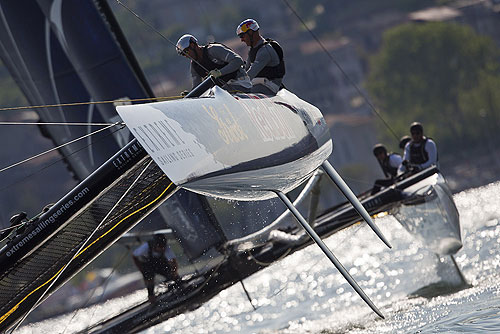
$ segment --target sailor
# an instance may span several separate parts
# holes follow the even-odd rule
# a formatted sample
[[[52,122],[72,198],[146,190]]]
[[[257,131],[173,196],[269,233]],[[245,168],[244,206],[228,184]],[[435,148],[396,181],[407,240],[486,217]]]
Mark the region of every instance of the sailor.
[[[191,63],[192,89],[197,86],[209,75],[216,79],[216,84],[227,90],[234,90],[244,92],[249,92],[251,87],[251,82],[243,67],[244,62],[240,56],[223,44],[215,43],[210,43],[204,46],[199,46],[197,39],[192,35],[186,34],[180,37],[176,45],[176,49],[179,54],[191,59]]]
[[[386,178],[376,180],[373,188],[371,193],[372,195],[380,191],[382,187],[387,187],[393,184],[397,175],[398,169],[403,161],[400,155],[396,153],[388,153],[386,147],[382,144],[376,144],[373,149],[373,153],[379,163]]]
[[[406,144],[411,140],[411,137],[407,135],[405,135],[401,137],[399,144],[399,148],[404,152]]]
[[[283,51],[280,45],[275,41],[269,38],[265,39],[260,35],[259,26],[255,20],[251,19],[246,19],[237,26],[236,33],[241,40],[250,48],[245,68],[252,82],[252,92],[257,93],[261,93],[271,95],[275,95],[282,86],[282,81],[285,74],[285,64],[283,56]]]
[[[156,297],[154,293],[154,279],[156,274],[159,274],[163,276],[168,280],[173,280],[178,287],[181,280],[177,271],[178,267],[175,255],[167,243],[167,238],[161,234],[155,234],[152,240],[144,243],[134,251],[132,256],[135,264],[142,273],[148,293],[148,298],[151,303],[156,303]]]
[[[436,165],[438,160],[437,150],[435,142],[430,138],[424,136],[424,132],[422,124],[418,122],[413,122],[410,127],[411,140],[405,147],[403,158],[403,162],[399,170],[400,173],[412,171],[415,172],[429,167],[432,165]]]

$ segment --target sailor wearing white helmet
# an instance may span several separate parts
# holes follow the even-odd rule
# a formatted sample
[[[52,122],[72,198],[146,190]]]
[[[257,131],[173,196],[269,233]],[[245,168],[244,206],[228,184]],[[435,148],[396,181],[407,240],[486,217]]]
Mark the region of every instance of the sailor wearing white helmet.
[[[251,87],[251,82],[243,67],[244,62],[241,57],[226,46],[219,43],[210,43],[204,46],[200,46],[196,38],[189,34],[184,34],[178,41],[176,45],[176,49],[179,54],[191,59],[191,65],[192,87],[199,85],[206,76],[210,75],[215,78],[218,85],[227,90],[233,90],[245,92],[249,92]]]
[[[246,19],[237,26],[236,33],[241,41],[250,47],[245,68],[253,84],[252,92],[275,95],[282,86],[282,80],[285,73],[285,65],[283,57],[283,51],[280,45],[275,41],[271,39],[264,39],[260,34],[258,23],[252,19]]]

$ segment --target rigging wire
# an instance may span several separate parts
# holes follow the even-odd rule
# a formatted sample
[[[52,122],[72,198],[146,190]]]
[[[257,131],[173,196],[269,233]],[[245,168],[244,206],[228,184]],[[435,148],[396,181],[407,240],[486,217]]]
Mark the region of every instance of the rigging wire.
[[[99,285],[97,285],[92,289],[92,293],[90,295],[87,299],[83,306],[74,311],[72,316],[70,320],[69,320],[61,334],[64,334],[70,324],[79,312],[81,310],[87,307],[92,298],[97,290],[97,288],[102,286],[103,290],[99,300],[97,303],[101,302],[104,296],[104,294],[112,276],[120,265],[122,264],[125,259],[130,253],[126,251],[116,264],[114,265],[112,270],[103,283]],[[92,320],[98,308],[96,307],[90,317],[91,321]],[[129,247],[126,248],[130,251]]]
[[[59,162],[64,160],[69,157],[101,141],[114,134],[114,133],[123,129],[123,127],[122,127],[110,132],[94,141],[94,142],[86,145],[79,149],[74,151],[62,158],[58,159],[52,163],[48,164],[32,173],[31,173],[20,179],[2,188],[0,188],[0,192],[11,187],[12,186],[22,182],[27,179],[40,172],[54,165]]]
[[[50,108],[57,107],[80,106],[85,105],[108,104],[115,103],[138,102],[142,102],[156,100],[170,100],[181,99],[183,96],[172,96],[170,97],[158,97],[148,98],[126,99],[109,100],[97,101],[77,102],[54,104],[38,105],[32,106],[28,106],[6,107],[0,108],[0,111],[6,111],[19,110],[29,109]]]
[[[160,36],[177,50],[177,48],[176,44],[164,35],[157,29],[138,15],[138,14],[119,0],[116,0],[117,3],[123,7],[154,32]],[[209,70],[199,62],[192,57],[188,54],[183,52],[184,55],[188,57],[191,61],[195,63],[208,73],[209,73]],[[219,77],[219,78],[215,79],[221,82],[226,83],[226,82]]]
[[[110,128],[114,126],[121,125],[123,128],[122,122],[117,122],[113,124],[85,135],[53,148],[46,151],[25,159],[21,161],[15,163],[9,166],[0,169],[0,173],[1,173],[16,166],[17,166],[32,160],[49,153],[53,151],[83,139],[96,134]]]
[[[102,126],[115,125],[118,123],[80,123],[60,122],[0,122],[0,125],[54,125],[75,126]],[[120,125],[125,125],[125,123],[120,121]]]
[[[355,231],[350,235],[346,235],[341,241],[336,244],[341,245],[345,243],[347,239],[358,233],[358,232],[363,225],[358,223],[357,225],[358,225]],[[288,283],[288,280],[285,284],[274,293],[266,298],[271,299],[275,297],[279,294],[287,287]],[[306,270],[302,270],[302,272],[310,272],[311,269],[317,266],[320,262],[325,260],[325,258],[321,257],[318,260],[307,269]],[[285,256],[291,251],[291,248],[289,248],[286,255]],[[256,260],[251,253],[250,254],[254,260]],[[277,260],[281,260],[284,256],[283,256]],[[260,308],[260,306],[259,305],[256,309],[256,310]],[[272,264],[271,262],[267,265]],[[259,265],[260,263],[256,261]]]
[[[399,140],[399,136],[397,136],[395,132],[380,114],[377,110],[374,105],[368,97],[359,87],[348,75],[329,51],[325,47],[319,39],[295,10],[289,3],[288,0],[282,0],[286,5],[299,20],[305,28],[311,35],[330,59],[337,67],[343,75],[356,90],[360,94],[371,109],[379,118],[392,134],[398,142]]]
[[[8,227],[3,229],[0,229],[0,233],[19,227],[26,224],[28,222],[24,222],[14,225]],[[1,239],[0,241],[2,241]]]
[[[19,321],[10,333],[11,334],[18,329],[21,324],[31,312],[35,308],[39,305],[40,301],[44,298],[47,293],[64,271],[72,262],[84,249],[88,248],[87,244],[91,239],[97,231],[99,231],[101,227],[111,214],[114,210],[128,194],[142,176],[146,171],[153,161],[152,159],[143,169],[127,189],[123,194],[108,212],[105,216],[93,231],[82,244],[78,250],[74,253],[72,257],[58,272],[54,277],[53,275],[52,281],[42,294],[37,300]]]

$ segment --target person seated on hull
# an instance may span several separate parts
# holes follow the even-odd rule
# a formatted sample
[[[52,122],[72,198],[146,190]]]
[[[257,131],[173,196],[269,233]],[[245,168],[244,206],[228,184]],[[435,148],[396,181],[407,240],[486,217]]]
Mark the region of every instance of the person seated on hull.
[[[406,144],[403,157],[403,162],[398,173],[414,173],[429,167],[432,165],[437,165],[438,159],[436,143],[430,138],[424,136],[424,131],[423,126],[420,122],[415,122],[410,125],[411,140]]]
[[[216,84],[225,89],[231,91],[249,92],[252,85],[248,76],[243,67],[244,63],[242,58],[237,54],[226,46],[218,43],[210,43],[204,46],[199,46],[197,39],[192,35],[186,34],[180,37],[176,45],[176,49],[179,55],[185,56],[191,60],[191,65],[190,69],[192,80],[192,88],[194,88],[202,82],[204,78],[210,75],[215,79]]]
[[[283,51],[280,45],[275,41],[271,39],[265,39],[261,36],[258,23],[252,19],[246,19],[237,26],[236,33],[241,41],[250,47],[246,63],[245,68],[253,84],[251,91],[253,93],[261,93],[269,95],[275,95],[282,86],[282,81],[285,74],[285,64],[283,56]]]
[[[167,243],[167,238],[163,235],[159,234],[154,236],[153,239],[144,243],[134,251],[132,257],[135,264],[141,272],[143,276],[148,293],[148,298],[151,303],[156,303],[156,297],[154,293],[154,285],[155,275],[159,274],[163,276],[168,280],[173,280],[178,287],[180,286],[181,279],[178,273],[178,267],[175,255]]]
[[[382,144],[376,144],[373,149],[373,153],[379,163],[386,178],[376,180],[371,192],[371,196],[372,195],[378,192],[383,188],[394,184],[398,169],[402,162],[402,159],[400,155],[395,153],[388,153],[386,147]]]
[[[402,136],[399,143],[399,147],[403,152],[404,154],[405,147],[408,142],[411,141],[411,137],[407,135],[403,135],[405,136]]]

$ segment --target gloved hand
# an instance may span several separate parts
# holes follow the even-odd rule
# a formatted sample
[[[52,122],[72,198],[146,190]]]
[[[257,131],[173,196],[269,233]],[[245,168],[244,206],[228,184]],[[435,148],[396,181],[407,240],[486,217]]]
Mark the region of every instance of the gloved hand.
[[[209,73],[212,77],[217,78],[221,76],[222,74],[220,70],[218,69],[214,69],[215,70],[211,70]]]
[[[180,94],[181,96],[185,96],[190,92],[188,90],[185,90],[181,92]]]

